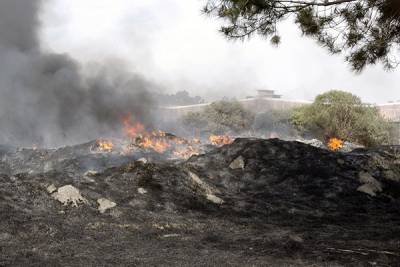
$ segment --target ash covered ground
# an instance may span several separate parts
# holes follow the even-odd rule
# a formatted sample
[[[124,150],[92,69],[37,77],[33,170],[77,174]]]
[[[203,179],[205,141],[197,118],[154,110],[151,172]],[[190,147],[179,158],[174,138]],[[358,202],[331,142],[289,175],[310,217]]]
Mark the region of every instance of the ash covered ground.
[[[171,159],[162,153],[140,150],[128,155],[119,153],[93,152],[93,143],[51,150],[39,149],[18,149],[4,146],[0,148],[0,266],[243,266],[398,266],[400,261],[400,147],[393,146],[370,149],[357,149],[347,153],[329,151],[302,143],[270,139],[238,138],[231,144],[204,150],[204,154],[193,156],[186,160]]]

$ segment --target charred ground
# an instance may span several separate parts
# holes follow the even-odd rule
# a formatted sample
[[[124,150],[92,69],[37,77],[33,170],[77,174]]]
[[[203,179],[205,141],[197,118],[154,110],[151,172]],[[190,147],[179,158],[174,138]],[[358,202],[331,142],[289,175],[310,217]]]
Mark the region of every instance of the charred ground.
[[[0,176],[0,266],[108,265],[231,266],[396,266],[400,259],[400,147],[383,147],[375,149],[358,149],[349,153],[332,152],[297,142],[288,142],[275,139],[236,139],[234,143],[210,151],[185,161],[167,160],[160,154],[142,151],[130,156],[107,153],[93,153],[89,144],[55,150],[19,150],[3,146]],[[54,190],[70,185],[78,189],[85,200],[77,207],[62,204],[54,198]],[[100,214],[98,200],[104,198],[118,205]]]

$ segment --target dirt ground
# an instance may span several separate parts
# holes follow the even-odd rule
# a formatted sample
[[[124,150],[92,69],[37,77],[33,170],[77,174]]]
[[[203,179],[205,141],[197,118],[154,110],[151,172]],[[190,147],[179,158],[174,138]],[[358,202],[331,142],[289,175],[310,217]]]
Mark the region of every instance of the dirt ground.
[[[369,150],[359,149],[349,153],[332,152],[296,142],[287,142],[276,139],[237,139],[233,144],[214,149],[203,155],[195,156],[186,161],[170,161],[144,154],[130,157],[90,153],[83,145],[59,150],[15,150],[3,147],[1,151],[0,173],[0,266],[400,266],[400,147],[383,147]],[[99,209],[102,198],[112,203],[102,214]],[[140,160],[144,155],[148,161]]]

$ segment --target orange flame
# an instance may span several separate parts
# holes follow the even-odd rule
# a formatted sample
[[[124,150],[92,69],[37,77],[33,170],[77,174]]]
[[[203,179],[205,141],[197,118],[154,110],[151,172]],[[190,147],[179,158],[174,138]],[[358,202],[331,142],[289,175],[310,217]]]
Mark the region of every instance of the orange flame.
[[[210,141],[212,145],[219,146],[220,146],[233,143],[234,139],[227,135],[212,135],[209,137],[209,141]]]
[[[125,135],[126,135],[131,138],[133,138],[142,133],[145,131],[145,126],[138,122],[132,122],[131,116],[129,113],[128,115],[124,117],[122,121],[124,126],[124,128],[123,130]]]
[[[123,148],[121,152],[122,154],[127,155],[133,152],[138,148],[146,148],[151,149],[159,153],[163,153],[168,151],[178,157],[187,158],[194,154],[198,154],[198,149],[192,147],[201,143],[199,139],[188,140],[159,130],[150,132],[146,130],[144,125],[134,120],[134,115],[133,117],[131,113],[122,118],[123,130],[124,135],[130,138],[130,143]]]
[[[114,145],[112,141],[108,140],[98,140],[97,142],[98,150],[107,152],[111,152],[113,149]]]
[[[343,140],[339,139],[335,137],[329,139],[327,145],[330,150],[335,151],[336,151],[342,148],[344,143]]]
[[[154,135],[150,135],[148,136],[144,136],[139,142],[139,146],[146,148],[150,148],[154,150],[159,153],[162,153],[166,151],[170,146],[170,145],[167,140],[165,140],[161,138],[159,138],[163,136]]]

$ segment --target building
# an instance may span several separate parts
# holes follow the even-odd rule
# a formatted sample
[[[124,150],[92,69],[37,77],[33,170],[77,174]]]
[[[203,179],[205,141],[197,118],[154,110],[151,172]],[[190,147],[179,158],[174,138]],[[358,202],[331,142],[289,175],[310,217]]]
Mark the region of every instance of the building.
[[[400,101],[398,102],[394,102],[385,104],[377,105],[377,107],[382,115],[387,119],[394,122],[399,122],[400,124]]]
[[[276,95],[274,91],[275,90],[257,90],[258,95],[256,96],[259,98],[280,98],[283,96],[279,95]]]
[[[382,115],[384,117],[390,121],[393,125],[393,136],[399,141],[396,143],[400,144],[400,101],[396,101],[398,102],[394,102],[385,104],[377,105],[377,107]]]

